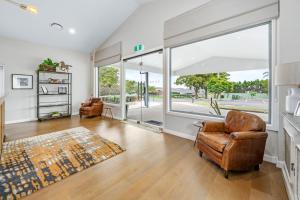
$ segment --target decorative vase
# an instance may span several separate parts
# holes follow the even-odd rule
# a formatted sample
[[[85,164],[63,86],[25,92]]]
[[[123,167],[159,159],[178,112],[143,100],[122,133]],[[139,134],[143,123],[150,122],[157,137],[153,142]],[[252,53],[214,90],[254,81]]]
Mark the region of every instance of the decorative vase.
[[[300,100],[300,88],[290,88],[288,94],[288,96],[286,96],[286,112],[292,114],[294,114],[295,110],[297,105]]]

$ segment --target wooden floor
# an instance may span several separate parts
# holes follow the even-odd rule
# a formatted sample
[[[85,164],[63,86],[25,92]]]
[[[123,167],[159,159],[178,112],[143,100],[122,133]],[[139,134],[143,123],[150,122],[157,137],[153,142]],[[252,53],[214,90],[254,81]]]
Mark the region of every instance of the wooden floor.
[[[158,199],[187,200],[191,199],[204,200],[208,199],[215,200],[245,200],[249,199],[257,200],[261,199],[265,200],[270,199],[288,199],[280,169],[278,169],[272,164],[265,162],[261,167],[260,172],[254,171],[243,173],[235,173],[231,174],[228,180],[224,178],[221,170],[215,165],[204,158],[199,158],[197,149],[193,147],[193,141],[191,141],[167,134],[159,134],[124,123],[118,121],[98,118],[80,120],[77,116],[70,119],[66,119],[43,122],[33,122],[11,125],[6,126],[6,130],[7,140],[11,140],[38,135],[79,126],[83,126],[116,143],[127,149],[124,153],[105,161],[45,188],[24,199],[29,199],[44,200],[48,199],[63,200],[82,200],[95,199],[96,200],[133,199],[153,200]]]

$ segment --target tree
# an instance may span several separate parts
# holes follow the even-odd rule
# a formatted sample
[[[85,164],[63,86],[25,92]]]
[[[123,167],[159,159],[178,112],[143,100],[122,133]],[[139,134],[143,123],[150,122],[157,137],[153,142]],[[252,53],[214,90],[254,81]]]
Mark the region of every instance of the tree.
[[[155,86],[149,86],[148,89],[148,93],[153,95],[157,94],[157,91]]]
[[[188,75],[178,77],[175,83],[177,85],[184,85],[189,88],[194,90],[195,94],[195,98],[198,98],[200,89],[203,89],[205,92],[205,97],[207,100],[208,96],[208,82],[213,78],[219,77],[227,80],[229,76],[229,74],[225,72],[221,73],[202,74]]]
[[[115,85],[118,85],[119,77],[119,70],[113,67],[100,67],[99,74],[100,74],[99,78],[100,86],[102,87],[106,87],[110,88]]]
[[[138,89],[138,85],[136,81],[132,80],[126,80],[126,93],[131,94],[137,93]]]
[[[202,77],[198,75],[184,75],[186,76],[181,76],[177,78],[175,84],[178,85],[184,85],[190,89],[194,89],[195,95],[195,96],[197,99],[199,95],[199,91],[202,86],[203,88],[204,81]]]
[[[244,93],[245,92],[243,87],[242,82],[238,81],[240,82],[234,82],[232,83],[232,87],[233,93]]]
[[[209,92],[214,94],[215,98],[217,98],[218,99],[221,93],[222,94],[224,92],[230,92],[232,89],[232,83],[227,80],[226,78],[222,77],[214,77],[210,79],[208,83],[208,90]]]
[[[268,93],[269,89],[269,80],[268,79],[266,80],[261,80],[262,89],[262,93]]]
[[[257,80],[259,79],[252,81],[237,82],[233,82],[233,92],[236,93],[244,93],[248,92],[263,93],[268,93],[269,85],[269,81],[268,79],[262,80]]]

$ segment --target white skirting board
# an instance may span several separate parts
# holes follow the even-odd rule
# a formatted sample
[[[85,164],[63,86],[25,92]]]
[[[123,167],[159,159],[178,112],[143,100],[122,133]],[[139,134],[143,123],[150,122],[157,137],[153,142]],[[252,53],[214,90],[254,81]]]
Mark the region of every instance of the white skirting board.
[[[6,125],[13,124],[21,123],[28,122],[36,121],[39,119],[35,118],[31,118],[27,119],[15,120],[10,121],[6,121],[5,123]],[[79,115],[79,112],[75,112],[71,115],[74,116]]]
[[[187,139],[192,140],[194,141],[196,138],[196,136],[194,136],[187,134],[183,133],[168,129],[163,129],[163,132],[169,134],[177,136],[183,138]]]
[[[18,120],[6,121],[5,123],[6,125],[13,124],[28,122],[36,121],[39,119],[35,118],[30,118],[32,119],[24,119]],[[122,119],[116,116],[117,117],[113,116],[115,117],[113,118],[121,121]],[[74,116],[79,115],[78,111],[77,113],[73,113],[72,116]]]
[[[22,123],[27,122],[36,121],[39,119],[35,118],[31,118],[33,119],[23,119],[19,120],[5,121],[6,126],[7,125],[12,124]]]
[[[272,156],[267,154],[264,154],[264,156],[263,160],[267,162],[274,163],[272,164],[276,164],[277,167],[278,159],[276,156]]]

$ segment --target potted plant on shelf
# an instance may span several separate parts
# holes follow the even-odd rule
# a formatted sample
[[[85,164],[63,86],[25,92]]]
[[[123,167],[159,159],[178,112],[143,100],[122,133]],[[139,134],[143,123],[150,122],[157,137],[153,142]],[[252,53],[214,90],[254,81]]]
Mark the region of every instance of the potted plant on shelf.
[[[40,64],[38,70],[38,71],[42,71],[55,72],[57,67],[59,66],[59,63],[55,62],[54,62],[49,58],[48,58],[44,60],[43,63]]]

